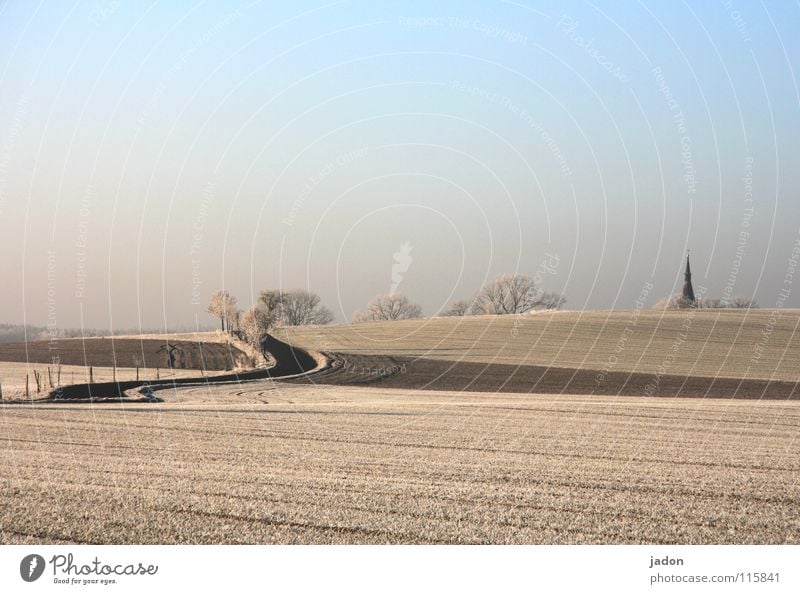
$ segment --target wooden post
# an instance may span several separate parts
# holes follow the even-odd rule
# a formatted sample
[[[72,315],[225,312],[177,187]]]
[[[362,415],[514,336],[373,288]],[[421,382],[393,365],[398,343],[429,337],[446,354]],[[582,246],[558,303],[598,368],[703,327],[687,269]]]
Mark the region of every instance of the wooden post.
[[[0,383],[0,400],[3,400],[2,387],[1,381]]]
[[[29,384],[29,374],[26,374],[26,380],[25,389],[26,399],[30,399]]]
[[[160,380],[160,376],[159,369],[157,366],[156,371],[156,380]]]
[[[52,376],[51,367],[49,366],[47,368],[48,378],[48,382],[50,389],[54,388]]]
[[[139,368],[140,367],[136,366],[136,380],[138,383],[139,379]]]
[[[59,388],[61,385],[61,372],[62,370],[60,362],[57,369],[57,384]]]
[[[92,384],[93,382],[93,370],[92,366],[89,366],[89,383]]]
[[[34,376],[36,383],[37,394],[41,392],[41,379],[38,370],[34,370]]]

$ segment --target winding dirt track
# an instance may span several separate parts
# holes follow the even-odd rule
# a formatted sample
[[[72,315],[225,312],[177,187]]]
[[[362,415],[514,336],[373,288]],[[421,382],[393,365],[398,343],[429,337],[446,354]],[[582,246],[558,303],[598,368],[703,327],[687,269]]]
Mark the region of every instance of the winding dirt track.
[[[127,399],[126,391],[149,386],[154,390],[176,387],[182,385],[226,383],[286,377],[309,372],[318,367],[318,362],[304,350],[295,348],[271,336],[266,347],[277,362],[271,368],[202,377],[177,378],[157,381],[125,381],[72,385],[59,388],[50,392],[45,400],[57,402],[68,402],[76,400],[112,400]]]

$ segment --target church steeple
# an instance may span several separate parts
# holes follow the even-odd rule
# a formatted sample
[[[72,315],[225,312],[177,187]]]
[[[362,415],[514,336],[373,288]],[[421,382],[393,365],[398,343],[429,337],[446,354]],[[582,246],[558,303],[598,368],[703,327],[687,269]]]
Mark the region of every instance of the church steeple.
[[[695,302],[696,302],[691,279],[691,272],[690,267],[689,254],[687,253],[686,265],[685,274],[685,278],[682,295],[685,300],[694,306]]]

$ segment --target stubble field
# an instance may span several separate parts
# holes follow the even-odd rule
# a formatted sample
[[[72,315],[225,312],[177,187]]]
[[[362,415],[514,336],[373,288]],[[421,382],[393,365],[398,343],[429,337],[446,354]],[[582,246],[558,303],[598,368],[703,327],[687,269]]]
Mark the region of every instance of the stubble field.
[[[459,362],[541,366],[654,374],[659,372],[679,375],[798,381],[800,377],[800,310],[645,310],[610,311],[554,311],[515,316],[471,316],[346,325],[325,328],[309,327],[286,328],[279,331],[279,337],[298,346],[316,350],[376,355],[406,356]]]
[[[634,396],[504,393],[390,387],[365,376],[363,386],[262,380],[242,384],[194,386],[161,391],[164,404],[43,404],[0,408],[0,434],[4,449],[0,464],[0,542],[190,543],[797,543],[800,538],[800,404],[795,400],[704,398],[648,398]],[[774,328],[766,348],[797,358],[792,328],[797,312],[790,312]],[[330,345],[346,336],[354,353],[375,347],[353,339],[350,328],[305,329]],[[410,322],[380,333],[393,332],[398,356],[413,356],[412,349],[431,350],[425,345],[403,345]],[[748,321],[739,315],[738,324],[748,336],[757,337],[764,318]],[[771,362],[784,381],[797,381],[787,364]],[[663,334],[650,327],[659,344],[670,345],[674,328]],[[488,328],[482,334],[496,345],[505,344],[501,333]],[[439,349],[465,349],[462,334],[454,334],[455,346],[439,342]],[[586,346],[583,351],[601,362],[605,356]],[[683,373],[683,352],[670,369]],[[635,355],[621,353],[622,366],[636,360]],[[545,349],[524,359],[549,356]],[[393,355],[383,343],[381,356]],[[343,344],[330,351],[348,352]]]

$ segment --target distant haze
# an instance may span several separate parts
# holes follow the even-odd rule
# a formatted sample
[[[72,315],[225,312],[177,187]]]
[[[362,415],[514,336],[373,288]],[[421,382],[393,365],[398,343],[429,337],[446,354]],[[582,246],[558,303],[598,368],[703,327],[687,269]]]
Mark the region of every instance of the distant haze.
[[[190,327],[214,322],[204,311],[213,290],[227,288],[246,308],[263,288],[310,288],[343,322],[378,293],[403,292],[431,315],[455,299],[466,299],[488,279],[507,271],[535,275],[544,262],[559,262],[538,276],[544,289],[564,293],[569,309],[632,308],[650,282],[645,307],[680,288],[686,250],[691,249],[694,286],[710,296],[752,296],[764,307],[800,307],[800,175],[799,8],[797,4],[663,3],[565,3],[533,9],[534,3],[462,2],[135,3],[102,1],[81,4],[6,2],[0,8],[0,234],[2,238],[0,322],[71,327]]]

